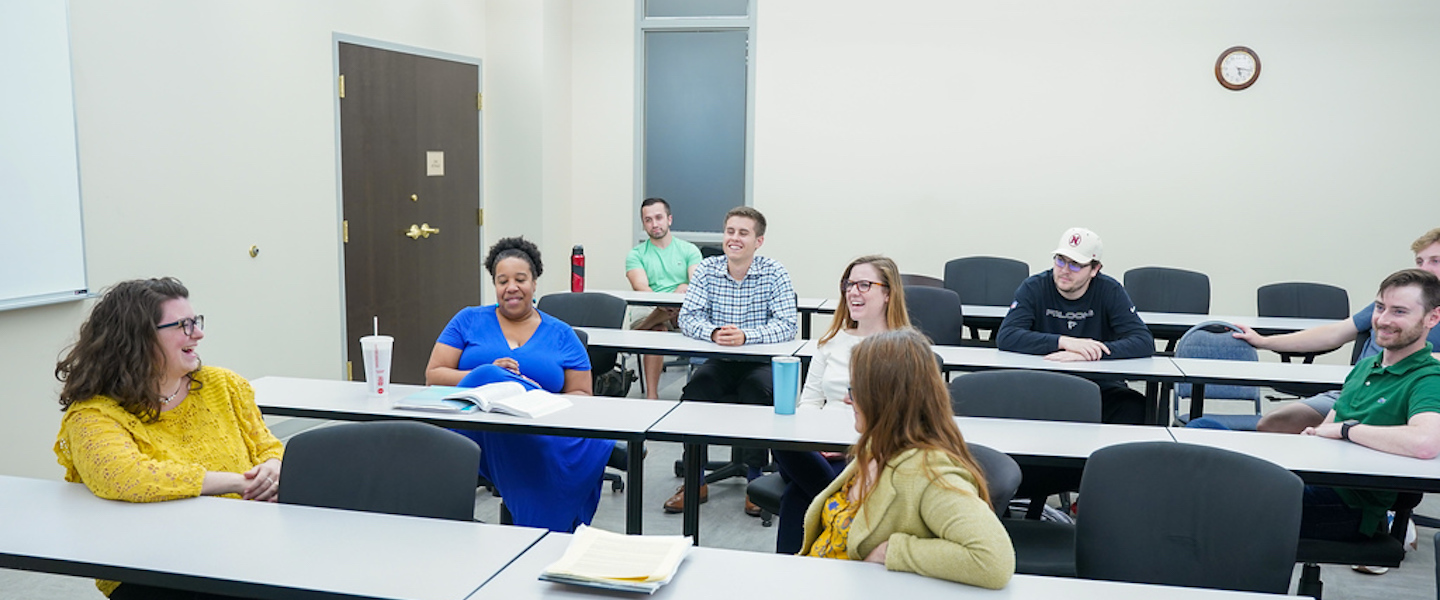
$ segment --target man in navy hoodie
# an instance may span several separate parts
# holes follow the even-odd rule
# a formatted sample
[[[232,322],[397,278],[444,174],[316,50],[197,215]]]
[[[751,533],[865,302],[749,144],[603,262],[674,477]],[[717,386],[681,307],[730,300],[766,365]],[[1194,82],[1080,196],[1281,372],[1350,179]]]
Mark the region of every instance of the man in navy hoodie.
[[[996,343],[1001,350],[1044,356],[1054,361],[1084,361],[1152,356],[1155,347],[1153,336],[1138,316],[1133,303],[1121,283],[1101,272],[1102,241],[1097,234],[1085,228],[1071,228],[1064,233],[1054,254],[1054,268],[1029,277],[1018,288],[1013,302],[999,329]],[[1105,423],[1141,424],[1145,421],[1145,396],[1119,380],[1096,380],[1102,391],[1102,418]]]

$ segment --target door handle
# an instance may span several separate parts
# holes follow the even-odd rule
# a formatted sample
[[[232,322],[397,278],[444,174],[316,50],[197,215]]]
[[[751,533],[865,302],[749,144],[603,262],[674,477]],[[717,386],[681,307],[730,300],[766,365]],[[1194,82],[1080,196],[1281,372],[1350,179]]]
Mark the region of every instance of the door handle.
[[[422,237],[427,238],[432,234],[439,234],[441,230],[429,226],[427,222],[420,225],[412,224],[408,230],[403,234],[412,239],[418,240]]]

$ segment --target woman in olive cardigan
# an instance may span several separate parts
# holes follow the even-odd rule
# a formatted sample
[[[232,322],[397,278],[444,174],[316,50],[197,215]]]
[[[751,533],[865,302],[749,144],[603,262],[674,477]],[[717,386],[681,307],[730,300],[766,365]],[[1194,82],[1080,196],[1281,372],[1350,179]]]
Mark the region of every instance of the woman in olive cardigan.
[[[851,360],[851,393],[859,440],[852,449],[854,460],[810,506],[805,519],[805,539],[801,555],[881,562],[889,570],[906,571],[992,589],[1004,588],[1014,571],[1014,549],[989,504],[986,484],[953,419],[947,390],[926,337],[909,328],[870,336],[855,347]]]

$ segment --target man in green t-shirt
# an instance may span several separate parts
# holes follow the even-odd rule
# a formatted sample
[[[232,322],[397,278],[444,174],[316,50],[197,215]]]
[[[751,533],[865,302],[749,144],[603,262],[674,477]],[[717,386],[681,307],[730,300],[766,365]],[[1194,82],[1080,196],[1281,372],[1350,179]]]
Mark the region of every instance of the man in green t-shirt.
[[[1432,356],[1433,346],[1426,339],[1431,329],[1440,324],[1440,281],[1434,274],[1418,269],[1407,269],[1388,276],[1380,286],[1372,318],[1373,339],[1383,352],[1358,362],[1347,377],[1339,397],[1324,424],[1304,430],[1303,434],[1353,442],[1379,451],[1429,460],[1440,454],[1440,362]],[[1301,528],[1301,537],[1347,541],[1385,534],[1386,512],[1395,502],[1395,492],[1306,486],[1304,497]]]
[[[634,290],[684,294],[696,267],[702,259],[699,249],[688,241],[673,237],[670,230],[673,220],[668,202],[661,198],[647,198],[641,204],[641,219],[649,238],[631,250],[626,259],[626,275]],[[679,308],[657,307],[650,314],[634,323],[633,328],[666,331],[678,329],[677,318]],[[648,355],[642,358],[647,398],[658,399],[658,386],[663,364],[662,356]]]

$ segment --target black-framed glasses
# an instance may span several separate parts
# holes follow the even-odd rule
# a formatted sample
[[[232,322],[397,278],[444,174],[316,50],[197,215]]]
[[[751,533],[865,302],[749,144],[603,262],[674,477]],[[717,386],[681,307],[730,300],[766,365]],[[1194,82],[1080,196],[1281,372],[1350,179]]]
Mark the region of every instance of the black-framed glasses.
[[[841,280],[841,289],[842,293],[848,292],[853,287],[857,289],[861,293],[865,293],[869,291],[873,285],[888,287],[886,283],[864,280]]]
[[[1065,268],[1072,272],[1078,272],[1092,263],[1087,262],[1083,264],[1075,262],[1061,255],[1056,255],[1054,258],[1054,263],[1057,268]]]
[[[157,325],[157,330],[161,330],[172,327],[179,327],[186,336],[192,336],[196,330],[204,331],[204,315],[199,315],[195,317],[182,319],[169,323]]]

